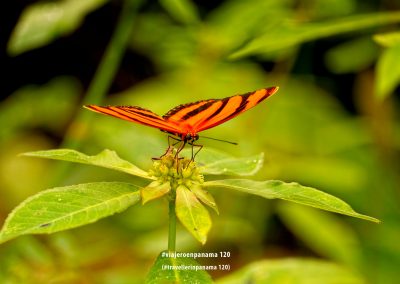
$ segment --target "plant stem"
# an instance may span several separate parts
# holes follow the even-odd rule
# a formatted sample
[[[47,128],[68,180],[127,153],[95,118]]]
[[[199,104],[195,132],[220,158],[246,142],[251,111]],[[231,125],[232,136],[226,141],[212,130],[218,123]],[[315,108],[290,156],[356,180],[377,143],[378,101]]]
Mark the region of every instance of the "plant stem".
[[[176,243],[176,222],[175,203],[175,196],[172,198],[170,198],[169,203],[169,227],[168,246],[168,250],[172,252],[173,251],[175,251]]]
[[[125,0],[122,9],[121,13],[112,36],[101,61],[94,75],[93,79],[83,100],[82,104],[101,104],[112,83],[128,44],[134,27],[134,20],[139,4],[143,1],[139,0]],[[94,117],[93,113],[83,109],[81,109],[69,128],[61,145],[60,148],[72,148],[78,150],[83,141],[90,126],[91,121]],[[62,163],[57,165],[53,173],[52,184],[57,184],[64,176],[70,168],[69,163]]]

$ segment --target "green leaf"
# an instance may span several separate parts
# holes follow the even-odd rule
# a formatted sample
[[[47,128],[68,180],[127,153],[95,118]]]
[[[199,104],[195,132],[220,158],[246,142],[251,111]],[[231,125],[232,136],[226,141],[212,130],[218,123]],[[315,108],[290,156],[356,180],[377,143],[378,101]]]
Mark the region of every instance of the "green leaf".
[[[348,18],[334,19],[327,22],[303,24],[299,23],[295,24],[282,21],[280,25],[265,31],[265,33],[254,39],[242,48],[230,55],[229,58],[234,59],[250,55],[259,54],[263,54],[294,46],[309,41],[345,33],[358,31],[362,29],[380,26],[400,22],[400,12],[388,12],[386,13],[376,13],[368,15],[359,15],[347,17]]]
[[[198,200],[195,195],[188,189],[182,185],[176,189],[176,209],[175,207],[176,214],[180,221],[187,229],[197,240],[204,245],[207,239],[207,235],[211,227],[211,219],[208,211]]]
[[[248,176],[256,174],[260,170],[263,165],[264,159],[264,153],[242,158],[237,158],[233,156],[223,152],[208,148],[200,151],[196,158],[196,163],[200,168],[202,174],[217,175],[227,175]],[[182,151],[184,156],[191,157],[191,149],[186,149]]]
[[[69,149],[56,149],[54,150],[49,150],[30,152],[25,153],[21,154],[22,156],[37,157],[50,159],[67,161],[98,166],[107,168],[127,173],[133,175],[148,179],[155,179],[149,176],[148,173],[127,161],[122,159],[113,151],[106,149],[98,154],[93,156],[89,156],[77,151]]]
[[[335,284],[339,283],[354,284],[362,284],[366,282],[356,273],[334,263],[321,260],[294,258],[288,258],[290,259],[266,260],[252,263],[237,271],[225,277],[218,279],[217,284],[255,283],[282,284],[280,283],[291,284],[318,284],[322,283],[327,284]]]
[[[388,32],[390,33],[377,34],[373,36],[373,38],[376,42],[385,47],[390,47],[396,45],[400,45],[400,32]]]
[[[27,199],[14,209],[8,216],[0,233],[0,243],[4,242],[21,235],[30,234],[48,234],[77,227],[94,222],[100,219],[122,211],[136,203],[140,200],[139,187],[131,184],[118,182],[98,182],[54,188],[43,191]]]
[[[153,181],[147,186],[141,189],[140,192],[142,200],[142,204],[144,204],[151,200],[159,198],[163,196],[169,192],[171,188],[170,183],[169,181],[162,183],[158,181]]]
[[[399,84],[400,82],[400,44],[389,47],[384,50],[377,63],[377,72],[376,91],[376,95],[378,99],[383,99],[390,95]]]
[[[204,167],[201,167],[201,171],[203,174],[216,175],[226,175],[249,176],[254,175],[260,170],[263,165],[264,159],[264,154],[260,152],[260,154],[242,158],[238,158],[225,156],[214,156],[212,162],[206,163]],[[201,159],[198,160],[201,162]]]
[[[196,7],[192,1],[190,0],[160,0],[160,4],[178,21],[186,24],[195,23],[199,21],[198,11],[197,11]]]
[[[260,196],[269,199],[281,199],[321,209],[342,214],[367,220],[379,223],[378,219],[357,213],[346,203],[338,198],[331,195],[310,187],[303,186],[297,183],[287,183],[275,180],[265,181],[256,181],[241,179],[230,179],[226,180],[208,181],[203,184],[204,187],[220,187],[239,191]]]
[[[213,283],[213,282],[209,274],[203,269],[198,269],[205,266],[200,266],[200,264],[193,259],[188,257],[169,257],[168,251],[162,251],[151,268],[146,280],[145,284],[173,283],[200,283],[202,284]],[[178,255],[181,254],[178,252],[172,252]]]
[[[216,203],[212,195],[207,191],[203,189],[201,185],[195,184],[194,184],[190,186],[190,190],[194,193],[197,198],[206,205],[210,207],[218,214],[219,214],[218,208]]]
[[[23,11],[19,20],[11,36],[8,46],[8,52],[13,55],[17,55],[26,51],[43,46],[59,37],[70,33],[80,25],[86,15],[107,2],[107,0],[88,0],[84,1],[76,0],[64,0],[62,1],[41,1],[29,6]]]

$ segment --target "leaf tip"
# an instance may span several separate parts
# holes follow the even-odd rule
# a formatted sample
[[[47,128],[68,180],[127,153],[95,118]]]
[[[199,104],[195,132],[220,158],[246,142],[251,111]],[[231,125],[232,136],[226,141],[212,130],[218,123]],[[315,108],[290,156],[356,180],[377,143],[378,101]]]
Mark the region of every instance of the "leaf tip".
[[[35,152],[25,152],[17,154],[17,157],[22,157],[33,156],[33,153]]]
[[[370,217],[366,220],[373,222],[377,224],[381,224],[383,222],[381,220],[373,217]]]

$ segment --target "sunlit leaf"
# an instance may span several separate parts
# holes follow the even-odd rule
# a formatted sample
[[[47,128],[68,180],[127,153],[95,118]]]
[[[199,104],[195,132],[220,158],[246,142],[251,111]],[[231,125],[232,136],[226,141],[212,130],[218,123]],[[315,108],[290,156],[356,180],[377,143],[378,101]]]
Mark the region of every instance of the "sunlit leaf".
[[[273,180],[267,181],[257,181],[242,179],[228,179],[226,180],[208,181],[203,184],[204,187],[220,187],[256,195],[269,199],[281,199],[329,211],[338,213],[375,222],[380,222],[378,219],[357,213],[345,202],[331,195],[310,187],[303,186],[297,183],[287,183],[280,181]]]
[[[219,175],[229,175],[248,176],[256,174],[260,170],[263,165],[264,159],[264,154],[262,153],[255,155],[241,158],[237,158],[231,155],[212,149],[208,148],[200,151],[196,158],[196,162],[201,169],[202,174]],[[185,148],[185,151],[182,151],[184,155],[190,157],[190,150]]]
[[[284,21],[278,26],[265,31],[265,34],[255,38],[239,50],[231,54],[229,58],[234,59],[255,54],[261,54],[298,45],[304,42],[327,37],[339,34],[353,32],[362,29],[380,26],[400,22],[400,12],[389,12],[377,14],[350,16],[346,18],[336,19],[319,23],[309,23],[305,24],[297,23],[289,23]]]
[[[204,269],[200,269],[201,265],[193,259],[188,257],[169,257],[168,251],[162,251],[156,260],[149,273],[146,280],[146,284],[171,283],[203,283],[201,284],[213,283],[213,282],[210,276]],[[180,252],[175,252],[178,254]]]
[[[208,211],[207,210],[196,197],[197,196],[184,186],[179,186],[176,190],[176,214],[180,221],[187,229],[197,240],[203,244],[207,241],[207,234],[211,227],[211,219]]]
[[[213,197],[209,192],[205,190],[199,185],[193,184],[190,188],[190,189],[201,202],[202,202],[213,209],[218,215],[219,213],[218,208],[216,203]]]
[[[376,42],[385,47],[388,47],[396,45],[400,45],[400,32],[388,32],[390,33],[386,33],[378,34],[374,35],[373,38]]]
[[[43,191],[27,199],[14,209],[8,216],[0,233],[0,243],[25,234],[37,234],[52,233],[73,228],[94,222],[100,219],[122,211],[126,209],[140,200],[139,187],[131,184],[118,182],[98,182],[54,188]]]
[[[150,177],[147,173],[136,166],[127,161],[122,159],[113,151],[106,149],[98,154],[93,156],[89,156],[74,150],[68,149],[56,149],[54,150],[49,150],[30,152],[21,154],[24,156],[45,158],[50,159],[67,161],[86,164],[98,166],[107,168],[127,173],[133,175],[148,179],[155,179]]]
[[[397,63],[400,62],[400,44],[386,48],[378,60],[377,67],[376,93],[376,96],[381,99],[383,99],[390,95],[399,84],[400,82],[400,64]]]
[[[217,284],[255,283],[282,284],[280,283],[291,284],[321,284],[319,283],[330,284],[342,283],[351,284],[362,284],[367,282],[356,273],[343,267],[333,263],[321,260],[294,258],[290,258],[288,259],[268,260],[251,263],[251,264],[225,277],[218,279]]]
[[[140,190],[142,200],[142,204],[144,204],[154,199],[161,197],[169,192],[171,188],[170,183],[169,181],[165,182],[166,183],[161,183],[158,181],[154,181],[145,187]]]
[[[241,158],[237,158],[227,157],[219,159],[215,157],[214,158],[213,162],[205,163],[205,166],[201,168],[202,174],[225,175],[229,175],[248,176],[256,174],[262,166],[264,161],[264,156],[262,152],[261,154],[248,157]],[[200,164],[202,159],[199,159]]]
[[[59,1],[41,1],[27,7],[23,12],[13,32],[8,45],[8,53],[15,55],[45,45],[59,37],[70,33],[78,27],[84,19],[85,15],[106,3],[108,0],[88,0],[84,1],[76,0],[61,0]]]

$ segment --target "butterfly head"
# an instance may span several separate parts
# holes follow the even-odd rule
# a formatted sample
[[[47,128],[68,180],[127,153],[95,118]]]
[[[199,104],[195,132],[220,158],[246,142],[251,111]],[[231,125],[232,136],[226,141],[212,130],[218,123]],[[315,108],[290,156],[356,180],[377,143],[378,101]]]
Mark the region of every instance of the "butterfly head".
[[[183,140],[187,142],[193,142],[199,139],[199,135],[196,133],[188,133],[183,137],[182,141]]]

